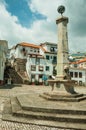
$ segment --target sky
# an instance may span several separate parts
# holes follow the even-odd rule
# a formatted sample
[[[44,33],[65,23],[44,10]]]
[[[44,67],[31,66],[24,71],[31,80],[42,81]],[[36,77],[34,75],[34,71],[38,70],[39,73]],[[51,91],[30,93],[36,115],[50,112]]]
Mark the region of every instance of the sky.
[[[69,49],[71,53],[82,52],[86,52],[86,0],[42,0],[0,0],[0,40],[7,40],[8,42],[9,48],[10,48],[18,43],[23,42],[32,43],[37,45],[41,43],[48,42],[58,43],[58,39],[57,35],[58,31],[58,27],[56,24],[56,19],[59,18],[60,14],[57,11],[58,6],[63,5],[65,6],[65,11],[63,15],[69,18],[68,29],[68,37]]]

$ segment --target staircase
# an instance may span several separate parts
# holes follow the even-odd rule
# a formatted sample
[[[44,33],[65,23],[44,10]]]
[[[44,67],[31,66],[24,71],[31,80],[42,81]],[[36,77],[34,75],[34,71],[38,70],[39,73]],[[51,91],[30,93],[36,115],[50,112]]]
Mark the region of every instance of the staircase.
[[[16,97],[11,97],[11,99],[6,103],[5,104],[4,108],[3,115],[2,119],[5,120],[12,121],[16,122],[27,123],[46,126],[60,128],[66,129],[79,130],[86,130],[86,101],[78,102],[79,103],[70,102],[72,103],[66,102],[58,102],[48,101],[44,99],[39,97],[39,94],[35,93],[33,94],[19,95]]]
[[[23,83],[22,79],[14,69],[9,66],[10,67],[7,67],[5,71],[4,78],[5,79],[11,78],[12,82],[12,83],[17,84],[22,84]]]
[[[14,84],[24,84],[22,83],[27,84],[28,84],[29,80],[26,70],[26,60],[22,59],[16,59],[16,60],[13,67],[12,68],[10,63],[8,66],[8,63],[7,63],[4,74],[4,79],[6,80],[6,84],[8,79],[8,78],[12,78],[11,79]]]
[[[15,62],[15,70],[16,70],[18,74],[18,76],[19,74],[22,79],[23,83],[24,83],[28,84],[29,82],[29,78],[26,71],[26,59],[21,59],[17,58]]]
[[[13,69],[9,69],[9,74],[13,82],[13,83],[18,84],[22,84],[23,82],[22,78],[20,77],[16,71],[12,68]]]
[[[7,67],[6,65],[6,67],[4,75],[4,79],[7,80],[9,79],[7,78],[11,78],[11,79],[14,84],[24,84],[22,83],[27,84],[29,83],[29,78],[26,71],[26,59],[16,59],[14,63],[14,66],[11,67],[10,63]],[[7,81],[6,82],[7,84]]]

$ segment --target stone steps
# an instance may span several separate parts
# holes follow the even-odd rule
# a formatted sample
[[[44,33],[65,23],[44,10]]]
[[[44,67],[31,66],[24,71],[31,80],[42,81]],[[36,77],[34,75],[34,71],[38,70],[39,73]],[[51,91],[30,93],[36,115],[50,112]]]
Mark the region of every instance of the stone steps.
[[[10,74],[13,80],[13,82],[18,84],[23,83],[21,78],[14,69],[11,69],[10,72]]]
[[[19,75],[21,76],[24,84],[28,84],[29,83],[29,79],[28,75],[26,75],[25,76],[25,71],[26,73],[27,74],[26,67],[26,61],[28,60],[24,59],[16,59],[16,63],[15,61]]]
[[[69,112],[71,111],[68,111],[68,114],[63,113],[59,113],[58,111],[54,113],[43,111],[41,111],[39,107],[39,109],[36,109],[36,111],[28,110],[29,111],[22,109],[22,108],[19,103],[17,98],[13,97],[15,98],[11,98],[12,112],[15,116],[17,116],[24,117],[29,118],[27,117],[32,118],[44,120],[51,120],[56,121],[67,122],[71,122],[76,123],[76,122],[80,123],[78,122],[82,123],[86,123],[86,115],[80,115],[80,113],[77,114],[79,115],[74,114],[74,115]]]
[[[14,84],[19,84],[23,83],[21,78],[13,68],[12,68],[7,71],[7,72],[12,80]]]
[[[66,97],[71,98],[75,98],[83,96],[83,94],[77,94],[79,93],[75,94],[71,94],[71,95],[66,93],[58,92],[60,93],[56,92],[48,93],[49,92],[45,92],[42,94],[47,95],[51,97],[55,97],[54,98],[58,96],[60,97],[64,97],[62,98]]]
[[[48,113],[44,112],[46,113],[40,112],[35,112],[22,110],[20,111],[18,111],[12,114],[14,115],[20,117],[18,116],[22,117],[31,118],[39,120],[50,120],[54,121],[67,122],[78,123],[82,124],[80,123],[85,124],[86,122],[86,116],[85,116],[79,115],[81,116],[73,115],[69,115],[61,114],[63,115],[59,114],[55,113],[57,114],[53,113],[54,114]]]
[[[59,102],[48,101],[42,98],[39,97],[41,96],[37,94],[36,96],[36,94],[32,95],[29,94],[25,95],[19,95],[16,97],[19,103],[23,110],[34,111],[42,112],[53,113],[66,114],[70,114],[75,115],[73,114],[78,115],[86,115],[86,111],[85,108],[83,110],[81,106],[81,108],[77,108],[76,110],[76,108],[78,104],[78,103],[76,104],[75,102],[75,107],[74,105],[73,109],[71,104],[73,103],[70,103],[70,106],[68,105],[69,103],[62,102],[58,103]],[[82,106],[82,105],[83,104],[79,105]],[[86,106],[85,104],[84,108],[85,106]]]
[[[74,102],[78,102],[82,100],[86,99],[86,96],[82,94],[80,95],[78,95],[74,97],[70,96],[72,97],[67,96],[69,97],[65,96],[63,96],[57,95],[55,96],[49,95],[45,93],[41,94],[40,93],[40,97],[41,97],[47,100],[58,101],[65,101]]]
[[[72,123],[67,122],[69,123],[64,122],[60,122],[56,121],[57,122],[53,121],[41,120],[33,119],[35,120],[31,119],[28,119],[28,120],[24,117],[20,118],[22,117],[13,117],[13,116],[9,114],[5,114],[3,117],[3,120],[5,120],[13,122],[23,123],[28,124],[32,124],[36,125],[45,126],[49,127],[49,130],[51,126],[51,129],[54,128],[60,129],[59,128],[63,129],[78,130],[86,130],[86,124],[74,123],[76,124]]]
[[[56,103],[56,108],[53,107],[52,101],[47,101],[38,97],[38,94],[34,94],[34,96],[29,94],[30,95],[20,95],[16,97],[11,97],[11,101],[10,101],[5,104],[5,108],[4,111],[5,111],[3,115],[3,120],[13,121],[18,122],[25,123],[29,123],[33,124],[46,126],[53,127],[68,129],[85,130],[86,128],[86,111],[84,108],[83,110],[80,108],[81,109],[77,109],[73,108],[71,110],[69,106],[68,110],[66,106],[64,108],[60,107],[59,109]],[[35,102],[35,99],[37,103],[33,103]],[[51,104],[51,106],[48,105]],[[77,104],[76,105],[78,108]],[[10,110],[8,109],[10,108]],[[9,110],[9,113],[8,111]]]

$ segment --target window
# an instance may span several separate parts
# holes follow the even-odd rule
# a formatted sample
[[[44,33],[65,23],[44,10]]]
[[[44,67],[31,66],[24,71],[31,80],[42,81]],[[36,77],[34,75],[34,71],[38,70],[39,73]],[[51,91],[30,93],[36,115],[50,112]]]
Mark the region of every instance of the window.
[[[25,52],[25,48],[21,49],[24,51],[22,52]]]
[[[79,78],[82,78],[82,74],[83,73],[79,72]]]
[[[56,61],[56,56],[54,56],[53,59],[54,60]]]
[[[50,50],[52,52],[54,52],[54,47],[51,47]]]
[[[39,78],[42,78],[43,75],[39,75]]]
[[[53,57],[52,63],[55,64],[56,64],[57,60],[57,58],[58,57],[54,56]]]
[[[50,56],[49,58],[49,55],[46,55],[46,59],[49,60]]]
[[[36,58],[36,64],[40,64],[40,59],[38,58]]]
[[[49,71],[49,66],[46,66],[46,71]]]
[[[36,66],[35,65],[31,65],[31,71],[36,71]]]
[[[22,48],[23,55],[26,56],[27,54],[27,50],[24,48]]]
[[[43,71],[43,66],[39,66],[39,71]]]
[[[77,79],[78,76],[78,72],[75,72],[75,76]]]
[[[34,49],[34,52],[36,52],[36,49]]]
[[[31,75],[31,78],[35,79],[35,75]]]
[[[77,64],[74,64],[74,67],[77,67]]]
[[[73,77],[73,72],[70,72],[70,76]]]
[[[55,46],[54,51],[57,52],[57,47],[56,48]]]

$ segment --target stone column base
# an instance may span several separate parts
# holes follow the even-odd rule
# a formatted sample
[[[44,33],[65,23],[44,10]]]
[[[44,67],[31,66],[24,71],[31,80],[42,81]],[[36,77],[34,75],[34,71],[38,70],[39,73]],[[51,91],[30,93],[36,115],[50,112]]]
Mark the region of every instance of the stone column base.
[[[53,91],[54,89],[54,87],[57,86],[58,88],[58,86],[63,89],[61,90],[67,93],[73,94],[77,94],[76,93],[74,89],[75,81],[71,80],[48,80],[49,84],[52,88]]]
[[[52,90],[54,90],[54,86],[59,86],[61,88],[60,91],[55,91],[57,92],[53,91],[49,92],[45,92],[39,96],[41,97],[48,100],[57,101],[64,101],[75,102],[80,101],[86,99],[86,96],[82,95],[84,94],[78,94],[74,89],[75,81],[69,80],[63,80],[59,81],[55,80],[48,80],[49,84],[52,88]]]

